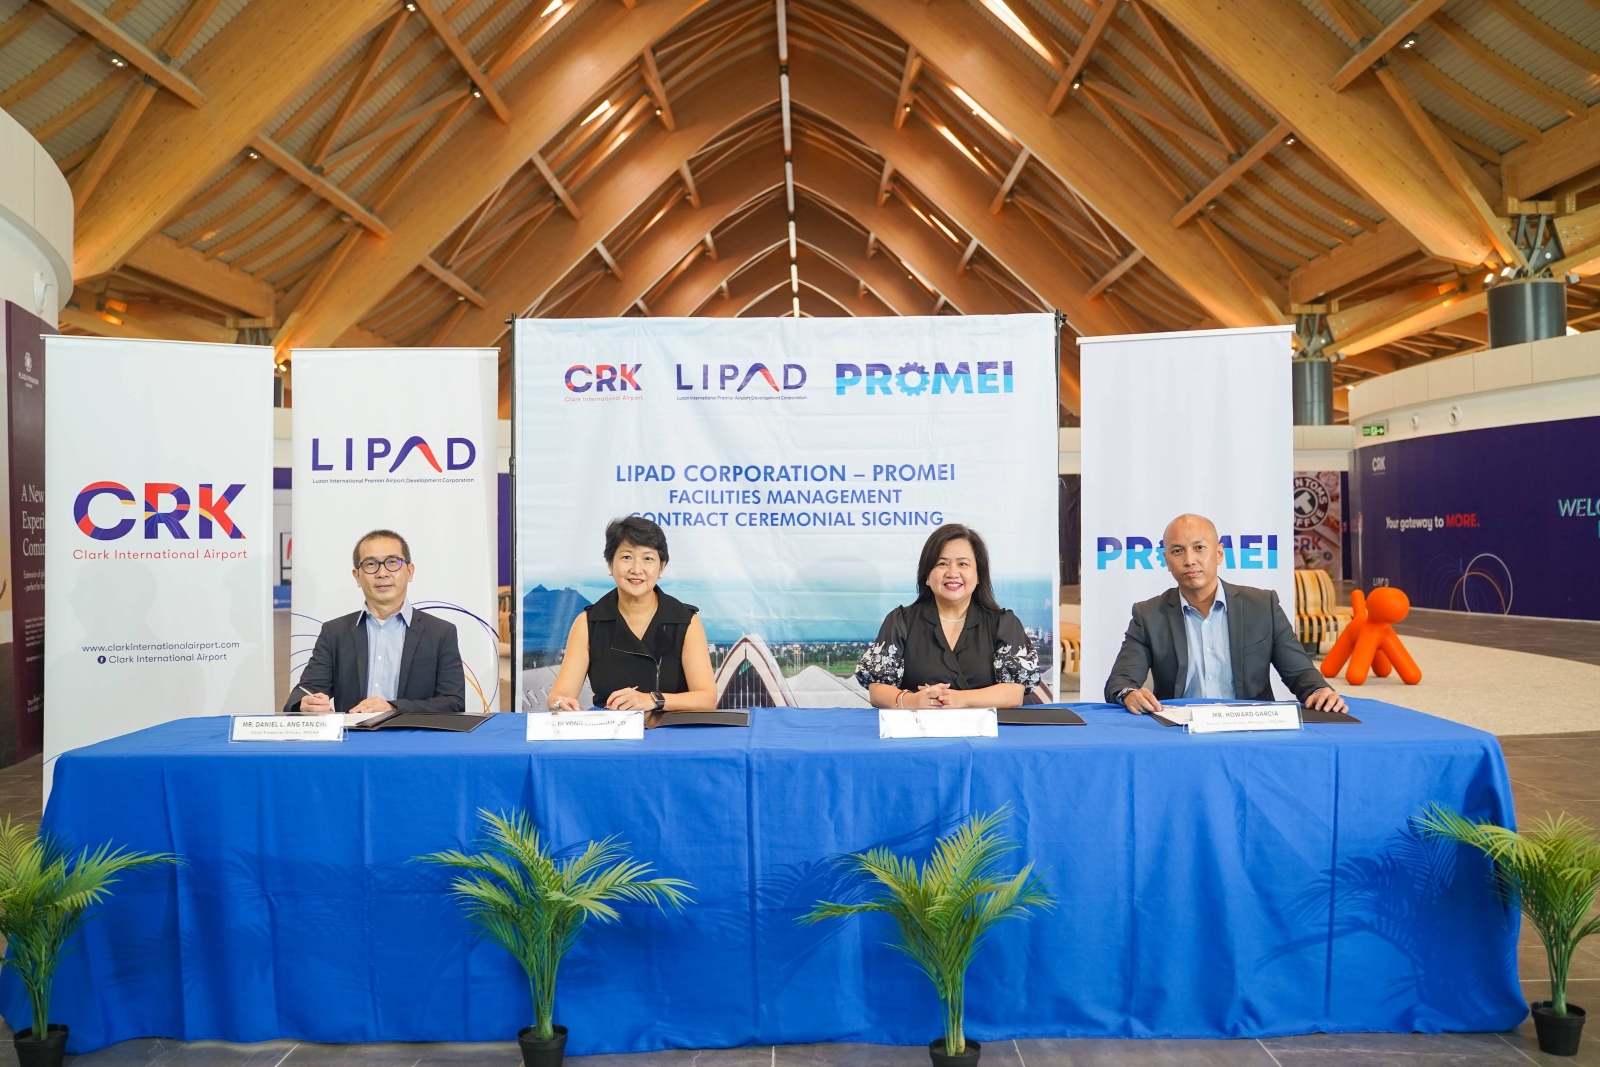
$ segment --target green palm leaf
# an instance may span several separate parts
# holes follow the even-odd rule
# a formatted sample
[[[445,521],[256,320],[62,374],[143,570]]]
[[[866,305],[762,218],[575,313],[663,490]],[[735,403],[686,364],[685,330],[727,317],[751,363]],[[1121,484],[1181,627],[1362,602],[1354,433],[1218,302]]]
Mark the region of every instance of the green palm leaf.
[[[695,888],[681,879],[649,877],[652,867],[629,858],[623,844],[614,837],[589,842],[578,855],[559,860],[546,847],[532,818],[526,812],[496,813],[479,810],[484,827],[484,851],[469,854],[451,849],[415,858],[464,873],[451,882],[451,891],[485,938],[505,948],[521,964],[528,977],[534,1005],[537,1037],[544,1041],[553,1038],[553,1002],[559,966],[589,918],[613,923],[622,917],[610,901],[629,901],[679,909],[692,902],[684,891]],[[4,842],[0,839],[0,863],[4,863]]]
[[[10,965],[17,971],[28,992],[31,1006],[33,1034],[47,1034],[50,995],[54,971],[70,938],[88,917],[88,909],[106,900],[119,875],[134,868],[181,862],[175,855],[135,853],[106,844],[72,855],[60,840],[6,817],[0,824],[0,930],[11,950]]]
[[[963,1052],[964,981],[967,968],[986,935],[999,922],[1027,915],[1031,908],[1048,909],[1054,902],[1030,863],[1015,875],[1000,875],[1001,860],[1015,848],[999,836],[999,829],[1009,815],[1008,806],[997,811],[971,817],[949,835],[940,839],[919,872],[915,861],[880,847],[843,858],[850,869],[881,889],[877,896],[861,903],[819,902],[797,921],[806,924],[854,915],[882,913],[894,919],[898,936],[889,946],[907,955],[932,981],[944,1009],[946,1050],[950,1054]]]
[[[1581,940],[1600,930],[1600,917],[1588,918],[1600,888],[1600,840],[1586,824],[1563,814],[1534,820],[1524,834],[1488,822],[1472,823],[1453,810],[1434,804],[1413,822],[1427,836],[1471,846],[1484,853],[1492,862],[1496,889],[1506,900],[1516,905],[1542,938],[1550,967],[1553,1013],[1566,1015],[1566,988],[1572,957]]]

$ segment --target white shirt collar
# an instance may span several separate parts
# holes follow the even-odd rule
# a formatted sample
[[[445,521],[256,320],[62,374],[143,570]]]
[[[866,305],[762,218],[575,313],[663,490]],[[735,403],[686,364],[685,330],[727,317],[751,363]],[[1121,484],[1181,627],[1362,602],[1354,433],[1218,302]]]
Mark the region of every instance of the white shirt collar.
[[[403,603],[399,611],[389,617],[399,616],[409,630],[412,623],[414,609],[408,597]],[[381,626],[388,620],[377,620],[365,602],[362,609],[362,620],[363,624],[370,619]]]
[[[1214,612],[1219,608],[1227,609],[1227,598],[1224,584],[1219,579],[1214,600],[1210,611]],[[1183,596],[1180,590],[1180,603],[1184,612],[1191,612],[1198,616],[1200,612]]]

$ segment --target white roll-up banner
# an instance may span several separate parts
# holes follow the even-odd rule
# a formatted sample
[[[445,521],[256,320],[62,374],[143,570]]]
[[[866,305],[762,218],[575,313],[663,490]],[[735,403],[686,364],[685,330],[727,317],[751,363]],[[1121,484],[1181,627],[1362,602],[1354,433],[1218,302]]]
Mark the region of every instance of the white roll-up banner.
[[[575,615],[614,587],[602,556],[604,528],[615,517],[640,514],[662,525],[671,550],[660,588],[698,608],[710,641],[721,706],[866,706],[866,695],[851,674],[890,609],[917,599],[919,552],[941,523],[968,523],[986,539],[996,599],[1017,614],[1039,651],[1046,697],[1059,692],[1054,638],[1058,630],[1057,331],[1051,314],[921,318],[520,320],[515,324],[516,566],[520,610],[519,708],[543,707]]]
[[[1293,447],[1290,326],[1080,338],[1082,401],[1082,524],[1081,595],[1083,700],[1099,700],[1136,604],[1176,585],[1163,560],[1163,529],[1174,516],[1192,511],[1214,521],[1225,557],[1219,575],[1232,584],[1275,590],[1286,613],[1294,611]],[[1274,673],[1274,690],[1286,695]]]
[[[48,537],[46,545],[45,751],[47,762],[62,752],[183,716],[266,713],[273,701],[271,484],[273,357],[270,347],[50,335],[46,340],[46,484]]]
[[[416,570],[407,595],[413,606],[455,624],[466,677],[466,711],[500,709],[495,536],[498,349],[294,349],[292,506],[294,522],[290,683],[298,681],[323,622],[361,609],[364,601],[352,566],[352,553],[360,537],[374,529],[389,529],[405,537]]]

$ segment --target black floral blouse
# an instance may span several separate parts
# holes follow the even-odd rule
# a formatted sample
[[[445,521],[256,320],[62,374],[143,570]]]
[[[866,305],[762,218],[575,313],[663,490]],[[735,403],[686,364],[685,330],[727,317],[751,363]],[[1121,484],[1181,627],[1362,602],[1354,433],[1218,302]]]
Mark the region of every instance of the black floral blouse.
[[[883,621],[877,639],[866,649],[855,675],[863,687],[875,682],[913,691],[922,685],[945,683],[962,690],[985,688],[994,684],[1015,683],[1031,689],[1040,683],[1039,657],[1019,619],[1009,610],[991,612],[971,603],[962,633],[953,650],[947,646],[935,603],[921,602],[893,609]]]

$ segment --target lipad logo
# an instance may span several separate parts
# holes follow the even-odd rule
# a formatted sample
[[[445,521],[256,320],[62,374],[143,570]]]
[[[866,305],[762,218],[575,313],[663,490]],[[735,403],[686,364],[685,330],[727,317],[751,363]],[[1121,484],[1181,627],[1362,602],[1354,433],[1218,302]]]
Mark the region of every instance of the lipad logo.
[[[130,534],[140,521],[125,511],[130,508],[138,509],[135,495],[126,485],[113,481],[96,481],[83,488],[76,496],[73,510],[75,524],[82,533],[96,540],[117,540]],[[187,489],[177,483],[148,482],[143,485],[143,538],[157,540],[164,529],[172,539],[185,540],[191,537],[184,523],[191,510],[191,498]],[[208,541],[218,536],[243,540],[246,535],[227,511],[246,487],[241,483],[231,484],[219,495],[213,483],[200,483],[198,487],[198,512],[197,537]],[[110,497],[119,502],[123,517],[104,525],[96,521],[95,512],[103,519],[113,518],[110,502],[94,506],[100,497]]]
[[[747,389],[760,393],[777,394],[802,390],[808,381],[808,373],[803,365],[791,363],[781,365],[776,373],[764,363],[757,362],[742,366],[736,363],[700,364],[698,377],[694,365],[686,365],[675,364],[675,386],[677,392],[720,392],[745,393]]]
[[[931,373],[923,363],[913,361],[904,363],[896,370],[884,363],[836,364],[836,395],[848,395],[851,390],[864,386],[864,395],[890,396],[896,393],[906,396],[970,394],[1009,394],[1014,392],[1013,361],[975,361],[976,375],[968,361],[960,361],[952,368],[944,362],[935,362]]]
[[[1151,570],[1164,569],[1164,541],[1131,534],[1125,538],[1101,536],[1096,538],[1096,570],[1106,570],[1114,562],[1121,559],[1126,570]],[[1237,537],[1238,548],[1236,553],[1234,535],[1220,535],[1218,541],[1224,552],[1223,567],[1227,569],[1279,569],[1279,540],[1276,534],[1244,534]]]
[[[343,439],[343,471],[353,471],[360,469],[357,464],[364,461],[367,472],[382,471],[393,475],[413,456],[437,473],[466,470],[474,465],[477,457],[475,444],[468,437],[446,437],[443,453],[445,461],[443,467],[431,444],[421,435],[413,435],[404,439],[396,453],[391,438],[373,436],[363,439],[348,437]],[[324,461],[324,448],[321,437],[313,437],[311,444],[312,471],[334,471],[339,455],[331,450]],[[362,448],[357,448],[357,440],[363,440]],[[384,463],[392,456],[392,462]]]

